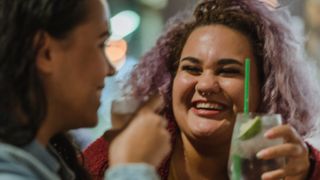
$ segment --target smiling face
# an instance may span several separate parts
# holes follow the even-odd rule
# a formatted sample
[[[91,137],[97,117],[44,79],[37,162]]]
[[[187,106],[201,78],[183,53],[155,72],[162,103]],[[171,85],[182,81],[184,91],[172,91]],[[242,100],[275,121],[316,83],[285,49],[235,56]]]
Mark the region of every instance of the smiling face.
[[[230,140],[236,113],[243,111],[244,77],[245,66],[244,61],[248,56],[251,60],[251,67],[250,98],[250,111],[257,110],[259,99],[259,86],[257,69],[254,58],[250,42],[246,36],[239,32],[222,25],[208,25],[197,28],[191,33],[186,42],[181,55],[178,68],[173,83],[173,111],[177,122],[183,135],[194,140],[204,141],[211,143],[218,143],[219,140],[223,142]]]
[[[47,118],[50,119],[51,125],[61,129],[69,129],[95,125],[98,119],[97,114],[97,110],[100,104],[101,91],[104,86],[104,78],[108,75],[113,73],[114,69],[109,63],[104,52],[105,46],[105,42],[109,36],[105,5],[99,0],[90,0],[88,3],[88,14],[84,22],[79,25],[64,39],[47,38],[46,42],[48,47],[48,55],[47,59],[39,60],[38,65],[41,72],[48,101],[48,113]]]

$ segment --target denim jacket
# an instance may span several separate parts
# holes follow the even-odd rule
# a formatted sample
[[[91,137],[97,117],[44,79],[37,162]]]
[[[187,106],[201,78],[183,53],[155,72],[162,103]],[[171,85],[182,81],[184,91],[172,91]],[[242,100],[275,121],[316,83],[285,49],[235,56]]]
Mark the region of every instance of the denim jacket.
[[[46,148],[35,141],[33,141],[28,145],[22,148],[17,147],[4,143],[0,142],[0,180],[58,180],[62,179],[71,180],[75,179],[75,175],[72,170],[68,168],[67,164],[62,160],[54,149],[50,146]],[[126,165],[119,165],[115,167],[109,169],[106,173],[104,179],[113,180],[158,180],[155,169],[148,165],[144,164],[128,164]]]

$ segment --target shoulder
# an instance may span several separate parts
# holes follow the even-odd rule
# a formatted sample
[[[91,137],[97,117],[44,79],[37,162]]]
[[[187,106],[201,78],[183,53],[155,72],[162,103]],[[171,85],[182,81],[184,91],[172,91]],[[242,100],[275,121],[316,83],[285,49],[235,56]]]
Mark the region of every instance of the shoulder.
[[[56,175],[51,173],[50,170],[46,169],[40,161],[39,161],[29,153],[20,148],[8,144],[2,143],[0,143],[0,179],[8,179],[12,180],[27,179],[40,179],[44,177],[50,177],[54,180],[57,176]]]
[[[126,164],[118,165],[114,167],[111,167],[106,173],[105,179],[122,180],[128,179],[135,180],[159,180],[159,176],[157,174],[156,170],[151,166],[147,164],[141,163],[133,163],[131,164]]]
[[[28,161],[34,157],[30,157],[31,155],[27,152],[20,148],[16,147],[15,146],[4,143],[0,143],[0,164],[2,164],[6,162],[9,163],[13,163],[19,161]]]

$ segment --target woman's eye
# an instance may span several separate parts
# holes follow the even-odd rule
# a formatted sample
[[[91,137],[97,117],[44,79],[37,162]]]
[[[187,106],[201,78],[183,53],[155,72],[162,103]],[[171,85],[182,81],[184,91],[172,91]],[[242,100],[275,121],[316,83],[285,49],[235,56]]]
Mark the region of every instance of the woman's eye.
[[[183,67],[182,65],[182,70],[188,72],[192,74],[200,74],[202,70],[201,69],[201,68],[195,66],[185,65]]]
[[[233,68],[221,68],[223,69],[219,69],[217,72],[217,74],[219,74],[227,76],[232,76],[239,75],[241,74],[241,70]]]
[[[101,43],[99,44],[99,48],[104,50],[104,49],[108,46],[106,42]]]

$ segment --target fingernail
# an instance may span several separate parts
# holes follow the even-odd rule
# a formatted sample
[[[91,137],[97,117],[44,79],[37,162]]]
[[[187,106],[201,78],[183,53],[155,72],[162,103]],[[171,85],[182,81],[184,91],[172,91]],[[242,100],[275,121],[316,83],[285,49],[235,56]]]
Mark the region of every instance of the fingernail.
[[[273,131],[271,130],[269,130],[265,132],[264,136],[265,138],[269,138],[272,137],[273,133]]]
[[[268,179],[269,177],[269,175],[264,173],[261,177],[262,180]]]
[[[260,150],[262,151],[259,151],[256,155],[257,158],[261,159],[268,153],[264,150]]]

